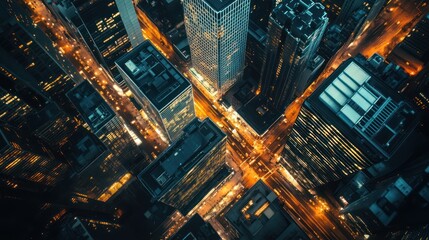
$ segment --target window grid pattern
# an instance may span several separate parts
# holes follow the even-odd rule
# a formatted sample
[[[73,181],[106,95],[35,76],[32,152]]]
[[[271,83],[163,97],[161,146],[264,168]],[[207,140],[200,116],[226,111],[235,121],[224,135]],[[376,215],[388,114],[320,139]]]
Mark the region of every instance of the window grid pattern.
[[[209,83],[218,93],[223,94],[233,86],[240,76],[243,70],[244,65],[250,5],[250,0],[236,0],[220,11],[215,11],[209,4],[204,1],[198,0],[185,0],[183,2],[185,17],[185,24],[188,38],[191,50],[191,55],[193,66]]]

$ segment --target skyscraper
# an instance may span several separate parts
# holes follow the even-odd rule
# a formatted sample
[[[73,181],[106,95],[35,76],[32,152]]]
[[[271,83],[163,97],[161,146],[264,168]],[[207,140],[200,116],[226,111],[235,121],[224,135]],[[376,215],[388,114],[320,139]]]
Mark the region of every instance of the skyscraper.
[[[250,6],[250,0],[184,0],[183,3],[185,19],[185,26],[190,46],[192,63],[193,67],[204,77],[203,84],[210,93],[219,97],[226,93],[240,78],[244,69],[246,45]]]
[[[112,153],[99,139],[99,138],[84,128],[79,128],[79,130],[72,135],[67,143],[60,148],[60,151],[74,171],[68,182],[63,185],[64,189],[70,188],[75,195],[83,199],[91,199],[105,202],[109,200],[116,192],[120,190],[123,185],[127,183],[131,176],[122,165],[119,158]]]
[[[429,14],[426,14],[417,24],[407,37],[398,45],[397,45],[388,58],[396,62],[405,69],[413,75],[417,74],[421,70],[423,69],[424,65],[429,63],[429,48],[428,44],[429,38]]]
[[[393,220],[397,217],[400,209],[409,197],[413,189],[411,182],[406,180],[401,177],[398,177],[384,186],[380,186],[358,200],[350,204],[344,208],[343,213],[348,213],[349,218],[353,219],[364,232],[373,233],[381,230],[391,224]]]
[[[67,93],[67,95],[72,103],[76,108],[85,122],[93,133],[99,138],[114,155],[116,158],[120,159],[121,163],[126,167],[130,167],[130,165],[141,153],[125,126],[123,121],[115,113],[96,90],[91,85],[89,82],[85,81],[80,84]]]
[[[124,83],[116,67],[115,62],[117,59],[144,41],[142,33],[137,18],[132,0],[95,0],[91,1],[81,0],[64,0],[58,2],[56,6],[61,10],[62,14],[75,30],[86,45],[92,52],[97,59],[122,87]]]
[[[383,175],[407,159],[412,154],[414,131],[419,121],[418,113],[412,107],[354,59],[349,59],[340,66],[305,102],[297,119],[284,149],[285,160],[283,164],[286,168],[303,187],[310,188],[330,182],[335,181],[360,170],[366,169],[372,177]]]
[[[303,92],[308,85],[308,76],[303,73],[305,69],[314,58],[318,47],[328,22],[327,16],[323,6],[310,0],[293,0],[281,3],[274,9],[270,17],[268,29],[268,37],[260,83],[261,93],[272,102],[273,106],[280,111],[283,111],[289,103]]]
[[[23,186],[38,186],[37,190],[41,191],[46,187],[53,187],[60,181],[65,178],[68,167],[66,163],[53,158],[46,150],[43,146],[33,139],[30,138],[18,130],[8,127],[2,127],[0,130],[0,177],[2,180],[6,179],[10,185],[16,184],[15,188],[17,187],[22,188]]]
[[[267,36],[266,32],[252,21],[250,20],[248,30],[248,36],[246,50],[246,62],[247,66],[252,68],[260,74],[263,63],[264,55],[265,55],[265,51]]]
[[[239,234],[239,239],[245,240],[284,239],[298,239],[305,240],[310,239],[306,234],[294,221],[286,212],[281,205],[275,193],[261,180],[259,180],[248,190],[247,190],[239,200],[233,204],[231,208],[226,212],[225,217],[236,230]]]
[[[0,68],[2,80],[17,85],[19,89],[31,89],[32,93],[26,97],[33,98],[30,102],[36,103],[34,96],[36,95],[43,96],[43,102],[49,99],[55,102],[61,106],[67,108],[68,102],[65,93],[69,90],[82,79],[71,64],[68,59],[61,55],[55,45],[43,31],[35,24],[31,18],[31,13],[23,3],[12,1],[2,1],[0,12]],[[25,97],[21,96],[22,100]]]
[[[359,8],[363,8],[365,0],[345,0],[341,6],[341,10],[337,18],[336,17],[336,21],[338,24],[342,24],[344,23],[353,15],[354,11],[358,10]]]
[[[171,141],[177,139],[182,133],[183,128],[195,118],[193,95],[191,84],[180,73],[149,41],[146,41],[122,57],[117,61],[117,65],[123,77],[138,103],[145,108],[144,110],[152,121],[159,129],[163,135]]]
[[[429,154],[427,153],[415,159],[410,160],[399,169],[396,174],[388,178],[369,182],[360,187],[366,188],[365,195],[361,191],[357,194],[355,194],[358,198],[346,205],[341,212],[345,214],[348,219],[355,224],[365,232],[370,233],[381,232],[395,226],[400,229],[427,224],[427,215],[429,203]]]
[[[212,189],[224,179],[221,174],[221,170],[226,166],[225,158],[226,154],[226,135],[208,118],[201,122],[197,118],[184,129],[184,135],[179,139],[173,143],[153,162],[138,175],[139,179],[152,196],[154,200],[163,202],[178,209],[181,213],[185,215],[193,209],[209,192]]]
[[[270,13],[271,13],[273,9],[276,5],[278,1],[274,0],[251,0],[250,15],[250,20],[265,32],[266,32]]]
[[[25,116],[33,112],[33,108],[15,94],[11,93],[5,89],[0,85],[0,110],[2,114],[0,116],[0,123],[4,124],[6,123],[13,126],[18,127],[24,123],[26,119]],[[1,79],[2,83],[4,83],[4,79]]]

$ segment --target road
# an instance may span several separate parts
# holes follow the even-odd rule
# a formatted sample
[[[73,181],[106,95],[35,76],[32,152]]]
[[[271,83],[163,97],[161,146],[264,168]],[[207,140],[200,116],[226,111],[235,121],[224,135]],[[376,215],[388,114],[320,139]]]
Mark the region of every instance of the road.
[[[137,136],[142,142],[142,148],[147,154],[153,153],[157,155],[167,147],[167,144],[161,140],[149,120],[145,120],[138,111],[127,96],[124,95],[114,81],[99,63],[95,59],[90,50],[83,44],[74,39],[70,38],[71,34],[66,35],[67,31],[62,22],[56,19],[45,5],[40,1],[34,1],[28,0],[24,2],[33,10],[33,21],[49,36],[54,40],[59,52],[69,59],[82,76],[89,81],[94,86],[107,102],[124,121],[127,125]]]

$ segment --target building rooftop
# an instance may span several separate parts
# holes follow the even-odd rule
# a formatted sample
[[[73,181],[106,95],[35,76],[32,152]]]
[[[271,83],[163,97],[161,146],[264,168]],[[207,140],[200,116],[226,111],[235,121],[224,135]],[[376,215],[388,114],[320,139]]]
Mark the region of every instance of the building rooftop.
[[[410,77],[403,68],[393,62],[388,63],[381,55],[375,53],[368,59],[361,55],[356,56],[354,59],[367,69],[372,71],[373,75],[374,74],[392,89],[398,92],[401,90],[408,81]]]
[[[218,240],[222,239],[220,237],[211,225],[203,220],[200,215],[196,214],[195,214],[179,231],[170,238],[173,240],[192,240],[197,239]]]
[[[259,95],[254,97],[254,98],[244,105],[237,111],[246,123],[259,135],[264,135],[269,129],[280,117],[281,113],[276,110],[268,105],[265,98],[261,95]]]
[[[287,213],[283,209],[278,201],[277,196],[260,179],[252,188],[247,191],[239,201],[235,203],[229,211],[225,215],[226,219],[236,228],[240,235],[240,239],[245,240],[250,239],[254,240],[263,239],[309,239],[307,235],[303,232]]]
[[[217,11],[221,11],[222,10],[235,1],[236,0],[205,0],[205,2],[209,4],[213,9]]]
[[[10,145],[8,139],[7,139],[5,134],[3,132],[1,128],[0,129],[0,151],[4,151],[5,149],[9,148]]]
[[[76,172],[81,172],[85,169],[92,163],[100,157],[103,156],[107,149],[103,143],[95,136],[93,134],[82,128],[70,137],[68,143],[61,147],[61,151],[66,157],[70,165],[74,168]]]
[[[139,178],[143,184],[154,198],[160,197],[172,187],[189,171],[197,164],[198,164],[203,157],[208,152],[226,136],[209,118],[201,122],[197,119],[195,119],[185,127],[183,136],[176,141],[167,149],[154,161],[138,175]]]
[[[388,159],[394,155],[404,141],[413,131],[419,122],[419,118],[417,113],[411,105],[404,101],[384,83],[354,59],[349,59],[340,66],[331,76],[327,78],[308,100],[304,103],[306,107],[314,109],[323,119],[337,127],[342,133],[348,136],[357,136],[349,139],[358,145],[362,145],[371,146],[379,152],[378,160]],[[376,163],[378,159],[373,159]]]
[[[158,110],[160,110],[167,106],[171,101],[187,88],[191,87],[191,85],[187,79],[183,77],[181,73],[157,50],[155,48],[150,41],[145,41],[130,52],[126,54],[115,63],[126,73],[129,78],[141,93],[145,95]]]
[[[98,131],[108,122],[116,115],[111,108],[101,96],[91,85],[88,81],[85,81],[75,87],[66,94],[72,103],[80,113],[84,120],[90,127],[92,131],[96,133]]]
[[[265,44],[265,42],[267,38],[267,33],[255,23],[253,21],[249,21],[248,32],[248,34],[254,38],[254,39],[263,44]]]
[[[343,212],[351,212],[355,211],[359,212],[362,207],[365,207],[379,222],[385,226],[388,226],[395,218],[398,214],[398,211],[405,202],[410,195],[413,190],[413,186],[402,177],[398,177],[397,179],[386,186],[382,186],[381,188],[374,191],[357,201],[352,203],[345,208]]]
[[[273,11],[270,17],[275,20],[278,24],[288,30],[295,37],[302,39],[303,41],[307,41],[314,32],[323,24],[327,21],[327,15],[324,6],[320,3],[316,3],[311,0],[292,0],[288,1],[284,1],[278,5]]]

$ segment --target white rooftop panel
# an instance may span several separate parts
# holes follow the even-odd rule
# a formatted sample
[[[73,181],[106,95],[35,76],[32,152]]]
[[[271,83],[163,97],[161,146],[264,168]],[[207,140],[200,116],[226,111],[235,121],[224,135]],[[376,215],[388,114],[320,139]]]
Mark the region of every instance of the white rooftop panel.
[[[130,71],[134,73],[137,69],[137,67],[132,60],[128,60],[125,64]]]
[[[339,80],[340,78],[344,84],[348,86],[354,91],[356,91],[359,87],[354,81],[345,74],[343,73],[342,73],[338,76]]]
[[[354,124],[356,124],[360,118],[361,116],[352,108],[349,105],[345,105],[341,110],[342,113]]]
[[[359,85],[363,85],[370,77],[370,75],[366,72],[354,62],[351,62],[344,71],[347,75],[353,78]]]
[[[352,100],[358,104],[364,111],[368,111],[368,110],[371,106],[372,105],[359,94],[355,94],[352,98]]]
[[[333,84],[339,89],[347,96],[351,96],[355,93],[352,90],[339,79],[338,78],[334,80]]]
[[[377,99],[373,94],[366,89],[364,88],[360,88],[358,92],[360,95],[370,103],[373,104]]]
[[[325,91],[327,94],[331,96],[331,98],[335,100],[341,106],[342,106],[346,103],[347,99],[347,97],[335,87],[332,85],[330,85]]]
[[[324,92],[319,96],[319,97],[323,102],[335,112],[338,112],[340,108],[340,106],[334,101]]]

